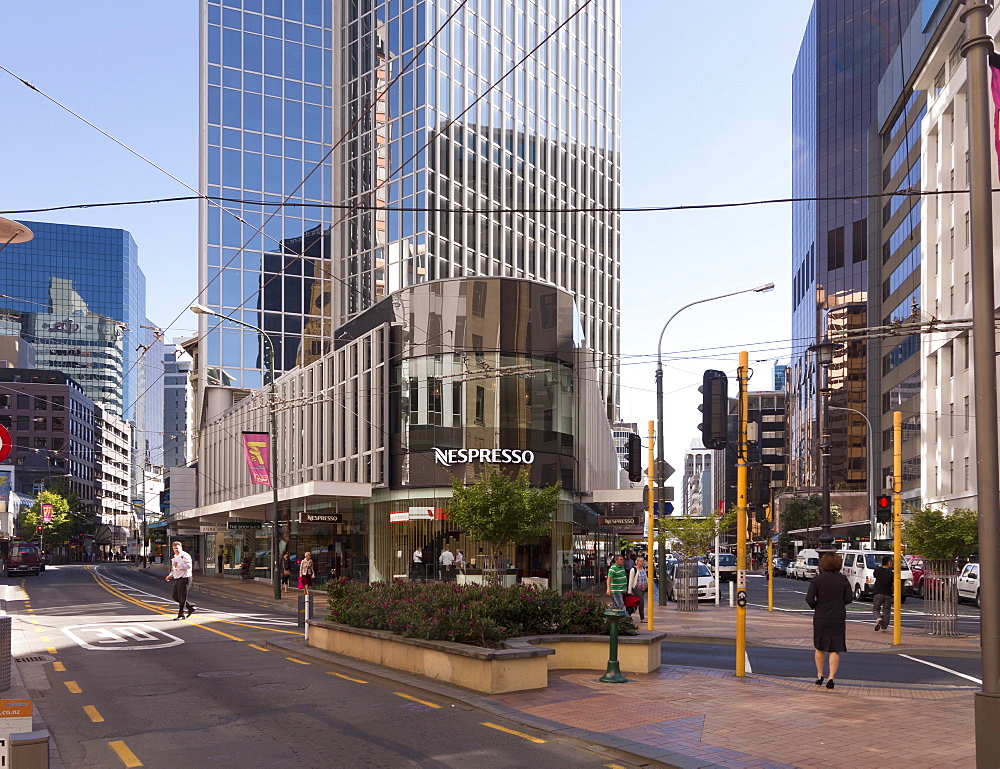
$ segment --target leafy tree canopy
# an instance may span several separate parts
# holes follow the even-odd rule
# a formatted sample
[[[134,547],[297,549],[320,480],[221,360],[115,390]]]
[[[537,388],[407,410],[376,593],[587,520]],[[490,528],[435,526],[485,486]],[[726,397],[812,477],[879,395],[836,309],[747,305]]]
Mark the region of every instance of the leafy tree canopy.
[[[456,478],[452,483],[454,492],[448,510],[448,517],[471,538],[480,540],[490,545],[498,556],[505,545],[523,542],[532,537],[549,533],[553,516],[557,508],[561,489],[560,483],[544,488],[535,488],[530,485],[527,468],[523,468],[513,477],[496,467],[487,465],[479,479],[468,487]]]
[[[23,537],[30,539],[37,538],[37,526],[43,525],[43,542],[48,543],[62,542],[69,534],[73,524],[73,520],[69,513],[70,507],[68,502],[64,496],[52,490],[47,490],[39,493],[31,507],[22,511],[19,517],[18,524]],[[42,522],[42,504],[52,504],[53,511],[52,520],[48,523]]]
[[[722,516],[695,517],[687,515],[675,516],[668,516],[657,519],[656,538],[661,547],[665,547],[669,540],[676,540],[675,548],[685,559],[701,555],[713,549],[716,538],[719,534],[729,529],[736,522],[737,514],[734,509]]]
[[[822,496],[818,494],[813,494],[806,497],[798,496],[788,499],[780,515],[781,530],[779,540],[779,548],[783,549],[787,547],[790,539],[788,532],[794,530],[815,529],[818,536],[822,518]],[[831,504],[830,517],[830,523],[835,524],[841,521],[839,506]]]
[[[962,508],[951,511],[929,507],[925,507],[914,512],[903,526],[903,538],[908,546],[908,551],[932,560],[949,560],[968,556],[978,551],[978,511]]]

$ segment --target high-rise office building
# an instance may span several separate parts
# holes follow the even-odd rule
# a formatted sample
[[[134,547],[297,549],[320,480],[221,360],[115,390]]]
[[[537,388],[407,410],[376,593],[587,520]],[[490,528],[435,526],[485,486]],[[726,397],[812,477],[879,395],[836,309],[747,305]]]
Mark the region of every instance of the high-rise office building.
[[[336,329],[397,290],[429,280],[474,275],[532,278],[561,286],[576,295],[587,343],[597,354],[595,373],[612,419],[618,402],[619,296],[619,220],[613,210],[619,202],[620,0],[597,0],[576,10],[554,0],[461,5],[441,0],[370,0],[354,3],[203,0],[203,190],[210,196],[228,198],[225,211],[203,202],[200,282],[202,302],[218,312],[264,329],[273,343],[276,372],[314,361],[331,348]],[[238,387],[260,387],[270,362],[256,332],[203,316],[198,378],[202,387],[223,372]]]
[[[191,358],[180,344],[165,345],[163,360],[164,373],[163,428],[163,463],[165,468],[177,467],[186,465],[190,458],[189,429],[190,409],[191,405],[190,388]]]
[[[817,361],[807,348],[827,336],[875,325],[868,313],[869,260],[881,258],[877,222],[872,221],[866,195],[883,191],[881,175],[875,171],[882,154],[871,139],[877,135],[878,87],[891,56],[920,2],[916,0],[838,0],[834,2],[814,2],[793,73],[793,196],[808,200],[793,204],[792,241],[793,267],[792,360],[788,374],[789,484],[796,488],[819,487],[819,438],[817,427],[821,399],[817,391]],[[867,478],[866,423],[844,408],[869,413],[867,378],[867,343],[863,338],[840,346],[828,371],[831,448],[831,485],[836,489],[865,491]]]

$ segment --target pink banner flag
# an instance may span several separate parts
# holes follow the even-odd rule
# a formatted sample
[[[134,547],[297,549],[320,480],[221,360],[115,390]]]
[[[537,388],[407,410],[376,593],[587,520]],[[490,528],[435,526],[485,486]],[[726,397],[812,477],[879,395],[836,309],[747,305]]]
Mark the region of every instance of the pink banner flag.
[[[989,63],[991,78],[991,89],[994,105],[994,135],[995,147],[998,159],[998,163],[1000,163],[1000,55],[994,53],[989,56]]]
[[[42,521],[44,524],[48,524],[52,522],[53,512],[53,504],[41,504],[41,511]]]
[[[270,486],[271,482],[269,470],[270,462],[270,436],[266,433],[242,432],[242,443],[245,456],[252,483]]]

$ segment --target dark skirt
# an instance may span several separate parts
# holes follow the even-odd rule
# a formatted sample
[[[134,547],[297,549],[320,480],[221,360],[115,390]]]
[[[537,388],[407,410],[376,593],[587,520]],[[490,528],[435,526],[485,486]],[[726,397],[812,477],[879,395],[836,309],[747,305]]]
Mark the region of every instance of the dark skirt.
[[[846,622],[842,620],[818,618],[814,617],[813,622],[813,643],[816,650],[827,652],[846,652]]]

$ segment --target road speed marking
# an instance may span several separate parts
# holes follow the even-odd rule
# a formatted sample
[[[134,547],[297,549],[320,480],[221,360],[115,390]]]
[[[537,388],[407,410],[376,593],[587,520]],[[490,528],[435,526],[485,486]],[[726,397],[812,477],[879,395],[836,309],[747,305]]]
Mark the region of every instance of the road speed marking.
[[[125,650],[132,651],[139,650],[167,648],[183,644],[183,640],[160,629],[142,623],[132,622],[112,622],[69,626],[61,631],[83,648],[89,650]]]

